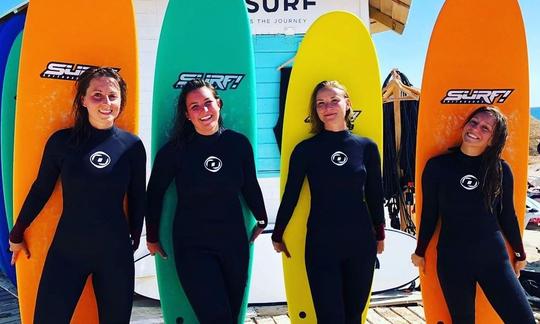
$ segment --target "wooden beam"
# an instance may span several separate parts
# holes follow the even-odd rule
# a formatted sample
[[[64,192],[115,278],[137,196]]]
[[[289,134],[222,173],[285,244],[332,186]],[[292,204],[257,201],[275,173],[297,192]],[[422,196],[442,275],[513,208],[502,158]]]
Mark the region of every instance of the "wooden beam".
[[[404,30],[404,24],[394,19],[390,16],[383,13],[379,10],[371,6],[370,11],[370,17],[376,20],[380,23],[386,26],[400,34],[402,34]]]
[[[410,3],[407,3],[401,0],[392,0],[396,5],[404,7],[408,9],[410,9]]]

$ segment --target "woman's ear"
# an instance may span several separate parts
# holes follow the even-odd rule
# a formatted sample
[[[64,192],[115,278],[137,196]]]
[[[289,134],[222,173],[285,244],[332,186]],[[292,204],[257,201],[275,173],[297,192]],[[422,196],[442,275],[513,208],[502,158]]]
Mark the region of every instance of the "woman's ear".
[[[85,101],[85,96],[81,95],[79,99],[79,101],[81,105],[81,107],[86,108]]]

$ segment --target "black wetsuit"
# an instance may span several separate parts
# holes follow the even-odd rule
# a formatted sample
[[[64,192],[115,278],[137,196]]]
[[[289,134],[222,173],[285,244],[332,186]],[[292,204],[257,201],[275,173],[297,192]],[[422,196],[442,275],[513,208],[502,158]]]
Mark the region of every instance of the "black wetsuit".
[[[114,126],[107,130],[92,129],[90,138],[77,146],[73,146],[72,129],[60,130],[51,136],[46,145],[38,175],[25,201],[10,237],[12,242],[21,242],[24,231],[39,213],[51,195],[59,176],[62,184],[63,208],[55,235],[47,255],[38,290],[34,319],[35,324],[48,324],[69,323],[88,276],[92,274],[94,290],[98,306],[100,323],[128,323],[131,313],[134,283],[134,273],[133,252],[139,243],[145,208],[145,171],[146,157],[143,145],[139,138]],[[124,198],[127,194],[127,219],[123,208]]]
[[[249,247],[240,198],[241,194],[261,227],[266,227],[267,219],[261,190],[257,181],[252,147],[246,137],[231,130],[221,129],[213,135],[205,136],[197,134],[181,147],[174,141],[170,141],[157,153],[148,187],[147,241],[158,242],[158,231],[165,192],[174,178],[177,190],[177,204],[173,227],[174,254],[178,275],[183,288],[201,324],[214,323],[224,324],[237,323],[246,285],[249,257]]]
[[[502,161],[502,197],[497,201],[491,213],[485,205],[482,192],[483,179],[480,173],[482,156],[474,157],[468,156],[458,150],[449,154],[442,155],[429,160],[422,176],[422,188],[423,198],[421,223],[416,254],[423,257],[428,244],[435,230],[439,217],[441,218],[441,229],[438,245],[437,271],[444,296],[454,323],[474,323],[476,283],[480,285],[491,304],[506,324],[523,324],[534,323],[533,314],[514,272],[512,265],[515,260],[526,260],[513,202],[513,175],[507,162]],[[505,245],[504,236],[508,241],[515,253],[510,260]]]
[[[376,240],[384,240],[384,222],[383,197],[380,158],[376,143],[352,134],[348,131],[335,132],[323,131],[317,135],[298,144],[293,152],[291,157],[287,182],[278,214],[272,240],[281,243],[283,233],[291,217],[297,202],[305,176],[307,176],[311,193],[311,205],[307,228],[305,260],[311,292],[319,324],[352,323],[360,323],[361,314],[366,304],[372,283],[376,254]]]

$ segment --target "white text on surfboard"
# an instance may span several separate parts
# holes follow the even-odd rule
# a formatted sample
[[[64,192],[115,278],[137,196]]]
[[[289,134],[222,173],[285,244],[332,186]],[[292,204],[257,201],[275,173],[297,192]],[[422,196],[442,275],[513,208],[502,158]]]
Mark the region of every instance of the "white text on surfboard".
[[[39,75],[43,78],[47,78],[67,80],[77,80],[82,73],[89,68],[96,66],[81,64],[73,63],[57,62],[53,61],[48,63],[46,69]],[[118,72],[121,68],[112,68]]]
[[[514,89],[452,89],[448,90],[445,96],[441,101],[442,104],[487,104],[502,103],[506,101]]]
[[[173,86],[176,89],[180,89],[189,81],[197,78],[202,79],[210,83],[218,90],[236,89],[244,78],[246,74],[211,73],[191,72],[184,72],[179,75],[178,79]]]

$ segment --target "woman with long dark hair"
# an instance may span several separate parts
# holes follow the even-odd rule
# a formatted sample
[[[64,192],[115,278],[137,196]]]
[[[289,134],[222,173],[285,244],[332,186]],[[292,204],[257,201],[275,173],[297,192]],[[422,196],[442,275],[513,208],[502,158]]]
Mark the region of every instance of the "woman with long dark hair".
[[[127,88],[123,79],[114,69],[97,67],[86,70],[76,83],[76,93],[73,103],[75,121],[73,127],[55,132],[49,139],[45,147],[38,175],[29,192],[10,235],[10,248],[13,253],[13,264],[21,251],[31,258],[23,235],[49,199],[59,177],[62,184],[63,209],[53,241],[46,258],[38,289],[34,319],[34,323],[69,323],[87,279],[91,275],[97,303],[100,323],[129,323],[133,299],[134,277],[133,251],[137,249],[142,228],[145,205],[145,175],[146,156],[144,146],[138,137],[115,126],[115,121],[125,107]],[[124,211],[124,198],[127,197],[127,218]]]
[[[311,204],[307,227],[305,254],[306,268],[318,324],[359,323],[370,293],[375,265],[376,254],[384,251],[384,211],[380,156],[376,143],[369,139],[352,134],[351,103],[346,88],[337,81],[322,81],[314,89],[311,96],[310,115],[313,137],[303,141],[296,146],[291,156],[287,181],[277,217],[272,239],[275,250],[289,255],[283,235],[297,203],[305,177],[307,177],[311,194]]]
[[[166,256],[159,243],[159,226],[165,192],[174,179],[178,197],[173,226],[173,240],[175,264],[181,284],[200,323],[237,323],[248,278],[249,241],[253,242],[268,223],[261,190],[257,181],[253,151],[248,139],[242,134],[224,128],[220,112],[224,104],[212,85],[205,81],[196,79],[186,83],[182,89],[178,102],[176,121],[172,137],[157,153],[149,182],[148,189],[147,244],[150,253]],[[249,238],[246,234],[240,196],[242,196],[257,220],[257,225],[252,230]]]
[[[435,230],[437,222],[441,218],[441,230],[438,245],[437,272],[441,286],[453,323],[475,323],[475,305],[476,283],[480,285],[491,304],[505,323],[516,324],[535,323],[534,317],[517,277],[526,264],[522,240],[513,202],[513,177],[510,167],[501,157],[508,134],[506,117],[495,106],[484,106],[476,109],[468,116],[463,127],[460,145],[449,153],[432,158],[427,162],[422,177],[423,202],[419,236],[416,251],[411,257],[413,264],[424,271],[425,262],[435,262],[424,258],[425,252]],[[508,255],[505,244],[505,237],[513,250],[512,256]]]

